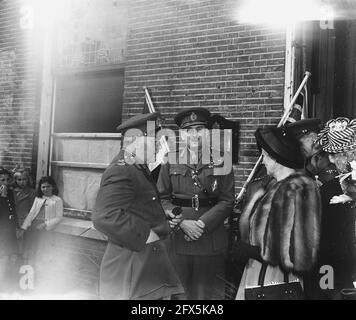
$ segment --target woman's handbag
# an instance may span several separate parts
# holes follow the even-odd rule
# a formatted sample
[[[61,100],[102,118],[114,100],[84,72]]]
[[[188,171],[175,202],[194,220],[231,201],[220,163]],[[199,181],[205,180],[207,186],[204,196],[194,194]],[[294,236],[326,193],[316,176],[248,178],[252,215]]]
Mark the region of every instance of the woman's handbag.
[[[304,293],[300,282],[289,282],[288,274],[284,272],[284,283],[273,285],[269,285],[265,286],[264,283],[267,268],[267,264],[263,263],[259,276],[258,287],[248,288],[245,289],[245,299],[248,300],[304,300]]]

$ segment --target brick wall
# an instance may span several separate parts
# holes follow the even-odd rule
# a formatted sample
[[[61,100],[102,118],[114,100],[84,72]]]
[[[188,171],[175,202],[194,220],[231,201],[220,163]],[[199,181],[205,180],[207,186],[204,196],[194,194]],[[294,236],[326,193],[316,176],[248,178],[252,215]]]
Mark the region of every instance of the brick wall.
[[[227,118],[236,120],[241,123],[239,164],[235,168],[237,190],[241,187],[256,160],[257,153],[253,132],[259,126],[277,123],[282,113],[283,105],[285,48],[285,33],[281,30],[275,30],[260,26],[239,24],[234,17],[237,0],[131,0],[129,10],[129,32],[127,42],[127,61],[125,73],[124,119],[141,112],[144,99],[142,87],[147,86],[150,90],[154,104],[166,119],[168,125],[172,125],[174,115],[183,108],[197,106],[207,107],[213,113],[218,112]]]
[[[0,165],[9,168],[13,168],[16,163],[23,163],[26,167],[35,168],[38,119],[39,119],[36,103],[37,92],[38,88],[36,83],[37,71],[36,65],[38,60],[35,54],[35,47],[31,32],[28,30],[23,30],[20,26],[21,15],[20,10],[22,4],[20,0],[2,0],[0,3]]]
[[[123,119],[141,112],[144,99],[142,86],[147,86],[150,90],[155,105],[166,119],[169,126],[173,124],[172,118],[182,107],[203,106],[241,123],[239,164],[235,169],[237,188],[241,186],[256,159],[257,154],[253,134],[256,127],[277,122],[282,112],[284,75],[285,35],[283,31],[270,29],[263,26],[239,24],[234,17],[237,0],[129,0],[129,30],[126,50],[125,89]],[[23,0],[0,0],[0,165],[11,167],[20,162],[32,168],[36,167],[39,111],[37,79],[40,61],[36,52],[32,31],[20,29],[20,8]]]

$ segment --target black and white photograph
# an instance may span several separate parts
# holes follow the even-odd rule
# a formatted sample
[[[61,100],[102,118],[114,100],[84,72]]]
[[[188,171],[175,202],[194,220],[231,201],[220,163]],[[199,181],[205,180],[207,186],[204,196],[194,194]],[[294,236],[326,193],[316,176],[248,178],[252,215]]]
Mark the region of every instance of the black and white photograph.
[[[356,0],[0,0],[0,300],[50,300],[131,301],[127,312],[136,318],[208,315],[223,319],[225,302],[238,308],[240,300],[356,300]]]

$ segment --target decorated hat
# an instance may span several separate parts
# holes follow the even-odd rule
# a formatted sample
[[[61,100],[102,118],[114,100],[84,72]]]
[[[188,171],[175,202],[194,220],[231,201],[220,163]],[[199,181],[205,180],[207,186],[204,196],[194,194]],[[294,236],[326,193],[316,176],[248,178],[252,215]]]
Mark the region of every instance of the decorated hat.
[[[194,107],[196,108],[191,108],[180,111],[175,117],[174,120],[177,125],[181,128],[183,129],[194,125],[203,125],[208,126],[209,119],[210,117],[210,113],[207,109],[200,107]]]
[[[290,168],[296,169],[300,169],[304,167],[304,160],[300,151],[299,145],[296,140],[291,137],[283,128],[271,127],[273,128],[257,129],[255,135],[258,147],[265,150],[269,155],[279,163],[284,166]]]
[[[319,119],[303,119],[287,125],[285,126],[285,130],[286,130],[288,134],[298,139],[298,138],[303,137],[302,136],[312,132],[319,133],[321,128],[320,129],[321,120]]]
[[[130,129],[140,129],[143,133],[145,136],[147,133],[147,122],[150,121],[154,121],[155,123],[155,130],[161,129],[160,128],[160,113],[156,112],[153,113],[141,114],[140,114],[133,117],[124,122],[120,125],[117,127],[117,131],[124,133],[125,132]]]
[[[343,117],[338,118],[329,120],[319,134],[316,143],[320,144],[320,145],[325,152],[332,153],[338,153],[356,150],[356,119],[351,120],[347,118]]]

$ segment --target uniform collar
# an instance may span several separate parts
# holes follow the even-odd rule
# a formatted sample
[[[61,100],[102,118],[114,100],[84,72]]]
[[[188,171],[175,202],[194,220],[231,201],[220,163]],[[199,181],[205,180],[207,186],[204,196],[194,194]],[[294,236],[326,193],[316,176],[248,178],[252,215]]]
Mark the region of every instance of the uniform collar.
[[[221,166],[224,164],[223,157],[219,157],[218,159],[213,159],[213,154],[211,149],[210,152],[210,163],[206,164],[201,164],[202,158],[201,153],[200,151],[198,164],[193,164],[185,163],[189,157],[189,149],[186,147],[184,147],[179,150],[179,155],[178,164],[182,164],[183,162],[186,167],[187,167],[196,171],[200,171],[204,168],[213,168],[217,166]]]

